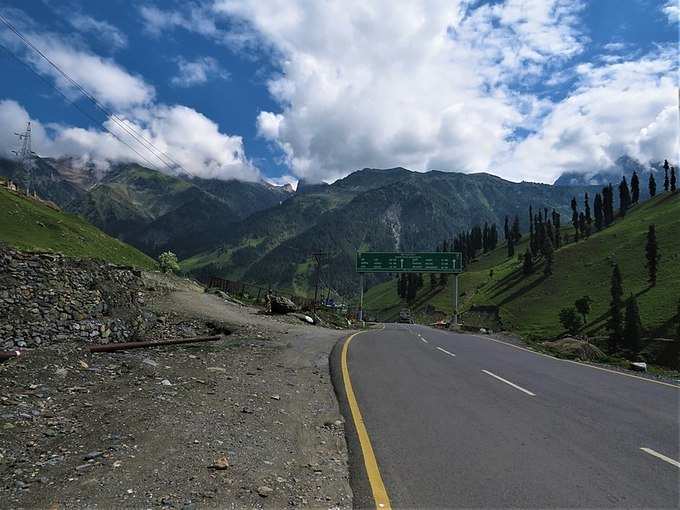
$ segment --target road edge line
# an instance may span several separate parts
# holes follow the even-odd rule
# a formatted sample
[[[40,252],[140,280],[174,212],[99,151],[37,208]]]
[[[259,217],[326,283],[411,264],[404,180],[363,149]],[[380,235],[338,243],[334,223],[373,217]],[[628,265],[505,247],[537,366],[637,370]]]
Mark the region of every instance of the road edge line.
[[[352,339],[364,331],[360,331],[349,336],[343,344],[341,355],[341,369],[345,388],[345,392],[359,442],[369,483],[377,509],[384,510],[391,509],[391,505],[379,469],[366,427],[354,393],[350,377],[347,359],[348,348]]]
[[[468,333],[453,333],[457,334],[488,340],[505,345],[534,354],[556,360],[575,364],[586,367],[603,371],[644,381],[658,384],[674,388],[680,390],[680,385],[665,382],[638,376],[594,365],[573,360],[566,359],[539,352],[496,339],[479,335]]]

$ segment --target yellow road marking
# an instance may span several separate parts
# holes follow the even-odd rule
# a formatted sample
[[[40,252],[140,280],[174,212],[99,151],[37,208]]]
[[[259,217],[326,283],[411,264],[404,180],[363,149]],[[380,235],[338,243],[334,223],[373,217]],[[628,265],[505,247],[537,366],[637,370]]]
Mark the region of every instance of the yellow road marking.
[[[346,394],[349,405],[362,452],[365,466],[369,482],[377,509],[384,510],[391,509],[390,501],[385,488],[372,447],[352,386],[349,373],[347,359],[348,347],[352,339],[363,331],[352,334],[347,339],[343,346],[341,357],[341,367]]]
[[[676,389],[680,389],[679,385],[668,383],[634,375],[593,365],[572,360],[563,359],[522,347],[506,342],[488,337],[472,334],[460,333],[467,336],[471,336],[499,343],[521,350],[529,352],[533,354],[550,358],[555,360],[562,361],[611,373],[618,375],[629,377],[644,381],[671,387]]]

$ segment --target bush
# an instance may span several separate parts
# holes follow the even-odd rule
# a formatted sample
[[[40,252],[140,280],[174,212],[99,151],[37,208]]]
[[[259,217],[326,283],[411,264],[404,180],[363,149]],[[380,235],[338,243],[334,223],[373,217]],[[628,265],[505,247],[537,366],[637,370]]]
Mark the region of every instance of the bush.
[[[162,272],[167,273],[174,273],[179,272],[180,268],[177,257],[173,252],[168,251],[161,254],[158,259],[160,268]]]
[[[569,307],[561,310],[559,314],[559,318],[560,322],[565,329],[571,334],[575,334],[583,327],[583,322],[581,318],[573,307]]]

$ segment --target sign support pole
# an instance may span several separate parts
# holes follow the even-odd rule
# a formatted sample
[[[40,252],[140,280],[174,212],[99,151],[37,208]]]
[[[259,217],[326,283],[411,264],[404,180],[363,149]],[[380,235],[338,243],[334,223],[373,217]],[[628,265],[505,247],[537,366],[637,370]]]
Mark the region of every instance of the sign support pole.
[[[359,312],[358,317],[359,321],[363,321],[363,296],[364,280],[364,276],[362,272],[360,275],[360,299]]]
[[[454,274],[454,307],[454,325],[458,325],[459,312],[458,301],[458,275],[459,277],[458,273]]]

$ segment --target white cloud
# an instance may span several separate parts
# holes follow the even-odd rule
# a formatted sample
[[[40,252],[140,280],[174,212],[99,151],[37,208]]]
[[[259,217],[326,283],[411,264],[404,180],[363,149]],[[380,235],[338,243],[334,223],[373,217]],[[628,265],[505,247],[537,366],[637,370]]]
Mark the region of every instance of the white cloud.
[[[628,154],[645,162],[655,159],[671,158],[678,154],[677,69],[675,49],[634,60],[595,67],[592,63],[578,66],[579,82],[577,87],[566,99],[555,105],[536,133],[516,145],[505,155],[497,158],[495,167],[505,174],[521,169],[522,178],[551,182],[562,172],[569,170],[586,172],[611,166],[620,155]]]
[[[98,20],[90,16],[79,13],[68,14],[67,18],[70,24],[80,32],[87,33],[102,40],[106,43],[113,49],[119,49],[127,47],[128,41],[127,36],[113,25],[105,21]]]
[[[254,180],[260,177],[259,171],[245,155],[242,138],[222,133],[216,123],[197,111],[182,105],[165,105],[154,102],[156,92],[143,78],[131,74],[112,60],[103,58],[74,41],[56,34],[41,32],[34,22],[18,11],[20,15],[12,18],[21,19],[22,29],[29,39],[66,73],[104,104],[138,134],[137,141],[110,117],[103,124],[129,145],[132,149],[104,130],[97,128],[86,129],[62,124],[43,124],[39,119],[30,119],[26,109],[10,99],[0,100],[0,153],[9,156],[17,143],[13,133],[24,129],[27,121],[31,120],[33,128],[34,150],[41,155],[54,157],[71,156],[106,167],[113,161],[134,161],[146,166],[154,166],[163,171],[171,171],[153,153],[165,153],[193,175],[212,178]],[[7,31],[0,31],[0,39],[32,62],[37,71],[54,80],[59,87],[76,100],[82,100],[72,83],[36,55],[24,49],[15,36]],[[194,62],[180,61],[180,69],[185,70],[182,84],[192,80],[196,83],[211,76],[224,76],[224,72],[214,60],[207,58]],[[151,143],[141,142],[139,135]],[[80,19],[78,23],[89,23]]]
[[[229,73],[221,67],[217,61],[211,57],[204,57],[191,61],[185,59],[181,57],[177,60],[179,74],[170,80],[174,85],[182,87],[189,87],[205,83],[211,79],[220,79],[225,80],[229,78]]]
[[[106,59],[56,34],[51,33],[27,32],[25,37],[64,72],[81,85],[102,103],[113,108],[127,108],[152,101],[155,95],[154,87],[145,82],[143,78],[129,73],[111,59]],[[35,52],[26,48],[15,35],[4,28],[0,33],[0,41],[22,54],[38,72],[53,79],[60,88],[68,92],[74,92],[75,88],[71,82]],[[79,97],[76,92],[73,97]]]
[[[668,22],[672,24],[676,24],[680,22],[680,3],[676,0],[666,0],[665,4],[662,7],[662,12],[666,15]]]
[[[135,110],[124,121],[152,143],[159,151],[169,154],[193,175],[208,178],[256,180],[260,177],[259,171],[246,158],[241,137],[222,134],[217,125],[199,112],[185,106],[155,105],[151,107]],[[136,149],[144,158],[106,132],[98,129],[85,129],[71,126],[52,124],[45,126],[37,119],[31,119],[24,108],[13,100],[0,100],[0,153],[8,157],[16,146],[17,140],[11,133],[25,129],[26,121],[31,120],[33,132],[33,148],[39,155],[48,157],[75,156],[105,168],[112,161],[123,161],[136,162],[149,167],[148,159],[160,170],[167,171],[160,161],[133,139],[120,127],[110,120],[105,123],[109,129]]]
[[[366,166],[388,167],[401,165],[420,170],[432,168],[471,171],[488,170],[496,154],[508,152],[515,127],[532,126],[545,111],[545,102],[513,91],[510,83],[523,77],[539,78],[549,67],[580,52],[585,41],[576,28],[577,14],[583,6],[570,0],[512,0],[500,5],[481,5],[464,1],[415,1],[402,4],[396,10],[391,2],[337,1],[318,3],[282,1],[260,2],[217,0],[212,9],[235,23],[246,24],[278,61],[281,71],[268,82],[269,91],[282,107],[280,112],[262,111],[258,117],[258,134],[280,146],[294,175],[302,178],[330,180]]]

